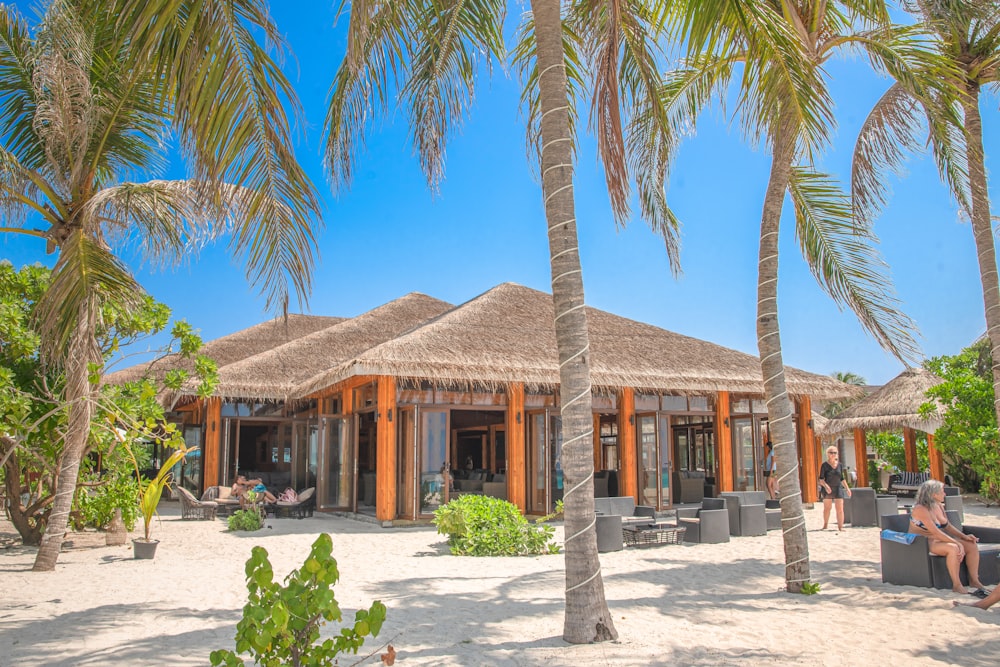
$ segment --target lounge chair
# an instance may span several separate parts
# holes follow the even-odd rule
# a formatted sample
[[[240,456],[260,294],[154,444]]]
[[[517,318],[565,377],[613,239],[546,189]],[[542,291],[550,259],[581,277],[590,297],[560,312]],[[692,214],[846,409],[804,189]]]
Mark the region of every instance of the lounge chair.
[[[726,498],[726,506],[729,512],[730,530],[730,536],[761,536],[766,535],[767,527],[767,514],[763,492],[743,492],[725,492],[720,494],[720,498]]]
[[[684,541],[692,543],[724,543],[730,541],[729,516],[725,498],[703,498],[701,508],[677,508],[677,525],[685,528]]]
[[[203,501],[199,500],[188,490],[179,485],[175,487],[179,496],[181,508],[181,515],[183,520],[215,520],[218,507],[218,503],[214,501]]]
[[[273,511],[275,518],[296,516],[299,520],[307,516],[312,517],[315,507],[315,487],[309,487],[298,494],[298,498],[295,502],[281,501],[265,506],[268,511]]]
[[[238,498],[232,496],[232,491],[230,486],[211,486],[206,489],[202,496],[202,501],[213,501],[217,503],[218,507],[218,516],[227,517],[237,510],[241,508],[241,504]]]

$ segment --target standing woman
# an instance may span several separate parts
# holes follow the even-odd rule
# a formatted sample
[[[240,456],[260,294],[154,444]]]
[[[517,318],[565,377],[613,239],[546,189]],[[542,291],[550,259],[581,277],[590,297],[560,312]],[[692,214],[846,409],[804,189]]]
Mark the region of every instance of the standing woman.
[[[819,474],[819,483],[822,490],[824,530],[827,528],[832,504],[836,503],[836,511],[838,530],[843,531],[844,517],[844,509],[843,505],[845,497],[851,497],[851,491],[844,478],[844,470],[842,464],[840,464],[838,450],[834,445],[827,449],[827,460],[821,466]]]
[[[778,483],[776,474],[776,462],[774,456],[773,445],[770,440],[765,443],[766,453],[765,460],[763,466],[763,476],[765,477],[766,489],[771,500],[777,499],[778,495]]]

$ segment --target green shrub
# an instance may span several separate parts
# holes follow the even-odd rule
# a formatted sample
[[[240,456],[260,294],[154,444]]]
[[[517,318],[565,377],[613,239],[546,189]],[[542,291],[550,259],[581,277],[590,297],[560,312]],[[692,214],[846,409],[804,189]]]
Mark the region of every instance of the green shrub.
[[[139,487],[133,475],[123,475],[112,477],[107,477],[99,485],[78,488],[74,508],[79,511],[85,524],[99,529],[106,527],[114,516],[115,509],[121,509],[123,523],[128,531],[134,530],[139,514],[139,508],[137,502]]]
[[[252,508],[251,509],[237,510],[230,515],[227,520],[228,529],[231,531],[255,531],[263,528],[263,518],[259,510]]]
[[[512,503],[502,499],[478,495],[464,495],[435,510],[434,522],[440,534],[447,535],[451,552],[456,555],[487,556],[510,556],[558,553],[559,547],[551,541],[555,529],[548,525],[532,526]]]
[[[354,625],[342,628],[338,635],[318,643],[321,627],[328,621],[341,622],[342,614],[332,590],[339,578],[337,564],[332,555],[332,539],[329,534],[320,534],[302,568],[291,572],[285,579],[285,586],[273,580],[273,572],[266,549],[255,545],[246,566],[248,601],[243,610],[243,619],[237,624],[236,651],[218,650],[210,654],[211,665],[244,666],[240,654],[249,653],[256,664],[270,667],[307,665],[326,666],[338,664],[334,657],[345,650],[356,653],[368,636],[377,637],[385,620],[386,608],[380,601],[375,601],[368,610],[356,611]]]

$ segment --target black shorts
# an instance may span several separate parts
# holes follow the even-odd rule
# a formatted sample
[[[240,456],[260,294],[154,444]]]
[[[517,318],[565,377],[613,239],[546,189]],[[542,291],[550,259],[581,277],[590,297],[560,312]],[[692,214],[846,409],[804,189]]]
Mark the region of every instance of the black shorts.
[[[835,487],[831,487],[831,492],[827,492],[820,486],[820,493],[821,499],[837,499],[844,498],[846,494],[845,495],[843,491],[843,487],[839,485]]]
[[[768,477],[770,476],[772,471],[768,470],[763,471],[763,477]]]

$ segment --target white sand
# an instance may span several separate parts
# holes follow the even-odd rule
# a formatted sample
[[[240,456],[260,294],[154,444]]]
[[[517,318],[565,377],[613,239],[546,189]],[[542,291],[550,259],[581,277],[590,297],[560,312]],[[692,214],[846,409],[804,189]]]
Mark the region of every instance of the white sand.
[[[130,547],[86,547],[85,542],[102,544],[103,535],[74,536],[77,547],[65,550],[54,573],[30,573],[35,550],[15,545],[0,550],[0,665],[207,665],[210,650],[233,647],[233,636],[246,596],[243,566],[253,544],[267,548],[278,577],[301,564],[318,531],[331,532],[341,575],[335,594],[350,621],[355,610],[380,598],[389,609],[382,635],[366,644],[361,657],[342,656],[340,665],[356,664],[368,650],[376,653],[361,664],[379,665],[377,650],[389,641],[396,647],[398,665],[811,665],[995,665],[1000,663],[1000,610],[952,609],[952,600],[972,601],[971,595],[881,584],[877,528],[820,531],[821,509],[807,510],[813,579],[823,587],[817,596],[784,593],[782,542],[777,532],[718,545],[670,545],[601,554],[605,590],[620,639],[612,643],[572,646],[563,642],[563,555],[512,559],[452,557],[433,527],[388,529],[337,517],[269,520],[269,527],[255,534],[227,534],[223,522],[180,521],[176,503],[164,503],[161,521],[153,535],[161,540],[155,561],[133,561]],[[1000,511],[966,500],[966,523],[1000,526]],[[0,522],[0,531],[9,543],[11,524]]]

